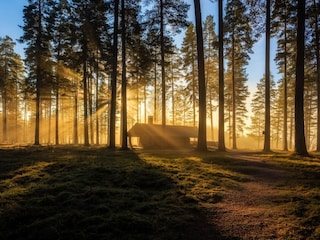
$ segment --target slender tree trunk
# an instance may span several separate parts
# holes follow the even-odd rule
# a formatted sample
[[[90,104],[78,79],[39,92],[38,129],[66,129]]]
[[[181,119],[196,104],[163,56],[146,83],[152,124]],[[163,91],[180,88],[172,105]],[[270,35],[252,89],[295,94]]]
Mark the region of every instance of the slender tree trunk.
[[[100,131],[99,120],[100,122],[99,116],[100,112],[99,114],[99,61],[98,56],[97,58],[96,77],[96,82],[95,87],[96,87],[95,91],[96,93],[95,106],[96,112],[95,116],[96,124],[96,144],[99,145],[100,143],[100,134],[99,129]],[[97,50],[97,56],[99,52]]]
[[[3,122],[3,140],[4,142],[8,141],[8,125],[7,110],[8,106],[7,95],[7,90],[5,86],[2,92],[2,100]],[[4,81],[5,85],[8,84],[8,60],[6,55],[5,54],[5,58],[4,75]]]
[[[271,151],[270,146],[270,0],[267,0],[266,3],[266,38],[265,59],[265,120],[264,141],[264,147],[263,152],[269,152]]]
[[[193,110],[193,125],[195,128],[196,124],[196,90],[195,92],[196,88],[196,84],[195,67],[195,62],[193,53],[194,51],[194,46],[192,42],[192,61],[191,59],[192,63],[192,94]]]
[[[59,96],[59,77],[57,77],[57,81],[56,94],[56,100],[55,117],[55,144],[58,145],[59,145],[59,103],[60,105]]]
[[[147,92],[146,85],[145,83],[143,87],[144,103],[144,123],[147,123]]]
[[[139,78],[140,76],[137,77],[137,82],[136,87],[137,85],[136,101],[137,106],[137,110],[136,114],[137,112],[136,119],[137,117],[137,122],[140,123],[140,109],[139,98],[140,98],[139,94],[139,90],[140,86],[139,85],[140,81],[139,81],[140,79]]]
[[[41,47],[41,43],[40,41],[42,33],[42,11],[41,0],[38,0],[38,29],[39,31],[37,37],[36,43],[36,47],[38,51],[36,54],[36,105],[35,134],[34,144],[36,145],[40,145],[40,113],[41,95],[40,91],[41,92],[40,88],[42,87],[41,80],[42,82],[41,75],[42,70],[41,67],[42,63],[41,62],[41,50],[40,52]]]
[[[51,144],[51,139],[52,123],[52,114],[51,110],[52,106],[52,99],[50,96],[49,103],[49,109],[47,109],[48,113],[48,119],[49,123],[48,126],[49,124],[48,131],[48,144]]]
[[[156,53],[155,56],[155,62],[154,69],[155,73],[154,78],[154,112],[153,110],[154,114],[154,120],[155,124],[157,121],[157,64]]]
[[[88,87],[89,105],[89,118],[88,116],[90,131],[90,143],[93,144],[94,142],[94,133],[93,116],[93,95],[92,93],[93,79],[94,78],[90,77],[88,83]],[[90,76],[92,76],[92,68],[89,70],[91,71]]]
[[[122,35],[121,33],[122,45],[122,74],[121,95],[121,145],[121,149],[124,150],[128,149],[127,138],[127,97],[126,86],[127,82],[126,75],[126,21],[125,4],[125,0],[121,0],[121,27]]]
[[[211,137],[212,142],[214,139],[213,116],[213,108],[212,103],[213,99],[212,95],[212,88],[208,89],[209,81],[209,68],[211,53],[211,40],[209,34],[208,37],[207,42],[209,43],[208,46],[208,53],[207,68],[205,69],[206,71],[206,88],[209,93],[209,103],[210,119],[210,123]]]
[[[40,145],[40,105],[41,101],[40,94],[40,87],[38,88],[37,86],[36,95],[36,112],[35,129],[35,136],[34,145]],[[37,84],[38,86],[41,84]]]
[[[318,24],[319,20],[318,15],[318,9],[315,0],[313,0],[313,4],[315,8],[315,39],[316,43],[315,44],[316,50],[316,54],[317,74],[317,145],[316,149],[319,153],[320,149],[320,59],[319,32],[319,28]]]
[[[294,126],[293,122],[295,121],[293,121],[294,117],[294,107],[291,107],[290,118],[290,131],[289,136],[290,134],[289,139],[289,149],[293,149],[293,130]]]
[[[24,125],[23,123],[24,128],[23,135],[23,139],[24,143],[27,143],[28,142],[28,138],[26,137],[27,135],[27,131],[26,133],[28,123],[27,114],[28,110],[27,112],[27,100],[25,97],[24,101],[25,99],[24,108]]]
[[[82,48],[83,54],[83,60],[82,58],[83,64],[83,91],[84,99],[83,97],[84,105],[84,145],[87,146],[89,145],[88,118],[88,92],[87,73],[87,43],[84,43],[83,50]]]
[[[232,147],[233,149],[237,149],[237,145],[236,128],[236,89],[235,70],[235,44],[234,33],[232,36]]]
[[[172,104],[172,125],[175,125],[175,102],[174,93],[175,95],[174,86],[174,74],[173,67],[171,64],[171,72],[172,78],[171,85],[172,83],[171,87],[172,89],[171,94],[172,102],[171,100]]]
[[[203,151],[207,151],[206,132],[206,98],[205,75],[204,58],[203,41],[202,22],[201,13],[200,0],[194,0],[195,9],[196,27],[197,44],[198,62],[198,72],[199,94],[199,124],[198,141],[197,150]]]
[[[18,88],[18,84],[17,82],[15,87],[16,89],[15,107],[15,127],[16,125],[15,130],[15,141],[16,143],[20,142],[18,134],[18,130],[21,131],[20,123],[19,125],[18,122],[18,113],[20,113],[19,105],[20,105],[19,99],[18,96],[19,92]]]
[[[76,82],[75,86],[76,90],[75,88],[74,103],[74,113],[73,130],[73,142],[74,144],[78,144],[79,143],[78,132],[78,85]]]
[[[163,4],[163,0],[160,0],[160,20],[161,18],[160,25],[160,33],[161,51],[161,60],[162,86],[162,126],[165,126],[166,124],[166,89],[165,70],[165,55],[164,35],[164,17],[163,8],[164,8]]]
[[[3,90],[2,93],[2,121],[3,127],[2,125],[3,142],[6,142],[8,140],[7,131],[7,97],[6,90]]]
[[[223,0],[218,0],[219,24],[219,121],[218,146],[218,150],[221,151],[226,151],[225,145],[224,120],[224,53],[223,55],[224,50],[223,37],[224,33],[223,28]]]
[[[288,138],[287,134],[288,122],[288,91],[287,84],[288,86],[287,79],[287,22],[285,19],[285,27],[284,32],[285,36],[284,57],[284,82],[283,86],[284,96],[284,110],[283,129],[284,127],[283,134],[283,149],[284,151],[288,151]]]
[[[295,153],[303,156],[308,155],[306,147],[305,137],[304,120],[304,62],[305,40],[305,0],[298,0],[298,16],[297,39],[297,47],[296,70],[296,75],[295,98]]]
[[[117,77],[117,71],[118,49],[118,18],[119,0],[115,0],[114,3],[115,4],[114,9],[114,23],[113,44],[113,52],[112,67],[111,88],[111,97],[110,116],[109,137],[109,148],[114,149],[115,147],[115,139],[116,117],[116,99]]]

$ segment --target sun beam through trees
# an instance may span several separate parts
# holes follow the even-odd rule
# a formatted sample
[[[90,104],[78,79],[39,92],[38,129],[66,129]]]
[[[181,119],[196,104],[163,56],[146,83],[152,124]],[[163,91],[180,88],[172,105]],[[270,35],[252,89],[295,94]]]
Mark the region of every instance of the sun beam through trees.
[[[295,120],[296,105],[295,100],[297,44],[297,33],[298,1],[270,1],[270,6],[261,1],[228,0],[223,2],[224,18],[220,24],[213,12],[202,19],[202,36],[204,55],[204,69],[205,106],[200,108],[203,94],[199,94],[199,53],[195,23],[188,20],[188,12],[193,2],[180,1],[129,1],[29,0],[23,10],[23,34],[18,41],[25,44],[24,58],[14,51],[15,41],[8,36],[0,37],[0,110],[1,117],[0,140],[2,144],[109,144],[114,141],[115,145],[120,145],[125,133],[137,123],[147,123],[151,116],[154,124],[200,127],[204,107],[206,118],[206,142],[218,147],[220,128],[225,129],[226,146],[233,149],[242,148],[262,149],[265,138],[265,106],[266,90],[264,86],[266,74],[255,80],[257,84],[254,92],[249,92],[247,66],[255,43],[266,33],[265,13],[268,6],[270,14],[270,34],[276,43],[276,60],[279,79],[271,79],[271,89],[267,94],[271,98],[270,121],[270,145],[272,149],[294,150],[296,146],[295,134],[297,130]],[[303,103],[305,142],[308,150],[319,150],[320,143],[319,118],[319,17],[319,3],[315,1],[306,1],[304,21],[305,34],[303,51],[305,55],[303,66],[304,73],[300,77],[304,83]],[[221,52],[225,61],[225,71],[219,72],[219,60],[221,65]],[[174,39],[182,36],[181,45]],[[115,23],[115,9],[119,14]],[[222,116],[225,123],[218,123]]]

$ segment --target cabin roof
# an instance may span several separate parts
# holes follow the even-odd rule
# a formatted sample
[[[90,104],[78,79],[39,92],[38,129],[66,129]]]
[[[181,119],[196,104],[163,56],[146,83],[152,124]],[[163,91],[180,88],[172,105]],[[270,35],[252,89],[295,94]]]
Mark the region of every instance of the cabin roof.
[[[158,124],[148,124],[136,123],[128,132],[128,136],[133,137],[149,136],[160,137],[186,137],[190,138],[191,137],[195,138],[198,137],[198,129],[195,127],[185,126],[165,125],[165,126]]]

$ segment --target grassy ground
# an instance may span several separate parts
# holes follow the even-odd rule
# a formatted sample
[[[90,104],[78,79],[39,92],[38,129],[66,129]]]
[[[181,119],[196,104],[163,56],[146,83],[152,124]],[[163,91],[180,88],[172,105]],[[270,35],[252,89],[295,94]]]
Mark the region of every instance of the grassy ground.
[[[0,239],[146,239],[237,239],[245,239],[245,236],[238,236],[227,230],[231,222],[227,222],[221,227],[214,219],[222,217],[214,211],[216,205],[221,203],[235,192],[240,192],[245,184],[257,179],[263,183],[275,177],[274,188],[281,193],[266,203],[273,209],[283,212],[278,219],[279,234],[285,222],[287,230],[281,235],[285,239],[286,234],[293,231],[296,239],[320,237],[320,196],[319,184],[320,178],[320,164],[317,158],[299,159],[283,154],[271,154],[267,155],[234,153],[223,154],[214,152],[204,153],[189,150],[181,151],[111,151],[101,147],[88,148],[60,146],[61,147],[29,147],[18,149],[0,149]],[[281,174],[269,174],[268,170],[281,170]]]

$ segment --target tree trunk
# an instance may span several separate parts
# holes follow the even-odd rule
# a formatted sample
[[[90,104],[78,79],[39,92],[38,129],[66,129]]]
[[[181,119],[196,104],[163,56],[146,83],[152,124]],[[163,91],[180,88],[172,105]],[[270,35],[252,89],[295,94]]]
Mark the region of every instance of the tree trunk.
[[[266,5],[266,38],[265,59],[265,121],[264,140],[264,147],[263,152],[270,152],[270,100],[270,0],[267,0]]]
[[[57,77],[57,81],[56,94],[56,100],[55,117],[55,144],[58,145],[59,145],[59,103],[60,105],[59,96],[59,77]]]
[[[74,103],[74,113],[73,130],[73,142],[74,144],[78,144],[78,113],[78,85],[76,82],[75,86],[76,90],[75,88]]]
[[[7,133],[7,100],[6,91],[5,88],[2,92],[2,119],[3,127],[2,125],[3,142],[6,142],[8,140]]]
[[[172,125],[175,125],[175,102],[174,93],[175,95],[174,86],[174,73],[172,63],[171,65],[171,74],[172,78],[171,85],[172,92],[171,90],[171,95],[172,101],[171,99],[172,105]]]
[[[298,16],[297,39],[297,47],[296,70],[296,75],[295,98],[295,153],[304,156],[308,155],[306,147],[305,137],[304,120],[304,65],[305,37],[305,0],[298,0]]]
[[[203,43],[202,22],[201,17],[201,13],[200,0],[194,0],[195,9],[196,29],[197,42],[198,64],[198,73],[199,95],[199,122],[198,143],[197,150],[203,151],[207,151],[206,132],[206,96],[205,77],[204,56]]]
[[[99,145],[100,143],[100,134],[99,129],[100,131],[99,120],[100,122],[99,116],[100,112],[99,114],[99,61],[97,56],[96,76],[96,81],[95,88],[96,86],[95,93],[96,91],[95,106],[96,111],[95,109],[96,115],[95,113],[96,127],[96,144]],[[99,53],[98,50],[97,53]]]
[[[237,149],[237,145],[236,128],[236,92],[235,67],[235,44],[234,33],[232,36],[232,149]]]
[[[196,83],[195,70],[195,66],[194,53],[193,55],[194,51],[194,45],[192,42],[192,95],[193,111],[193,127],[197,126],[196,125],[196,90],[195,92],[196,88]]]
[[[118,16],[119,0],[115,0],[114,3],[115,4],[114,9],[114,23],[113,44],[113,51],[112,66],[111,87],[111,97],[110,116],[109,137],[109,148],[114,149],[115,147],[115,139],[116,117],[116,99],[117,77],[117,72],[118,50]]]
[[[164,47],[165,49],[164,42],[164,21],[163,8],[164,8],[163,4],[163,0],[160,0],[160,20],[161,18],[160,25],[160,32],[161,56],[161,60],[162,86],[162,126],[165,126],[166,124],[166,89],[165,70],[165,58]]]
[[[89,124],[88,122],[90,129],[89,133],[90,139],[90,143],[93,144],[94,142],[94,133],[93,116],[93,96],[92,91],[93,83],[93,79],[94,78],[90,77],[88,83],[88,88],[89,106],[89,118],[88,116]],[[91,70],[90,76],[92,76],[92,67],[91,65],[90,72]]]
[[[316,55],[317,75],[317,145],[316,149],[319,153],[320,149],[320,56],[319,37],[319,32],[318,21],[319,23],[318,14],[318,9],[315,0],[313,0],[313,4],[315,8],[315,38],[316,44],[315,42],[316,51]]]
[[[83,50],[82,48],[83,54],[83,60],[82,58],[83,64],[83,91],[84,99],[83,97],[84,105],[84,145],[87,146],[89,145],[89,141],[88,124],[88,95],[87,70],[87,43],[84,43]]]
[[[154,77],[154,112],[153,110],[154,117],[153,115],[155,124],[157,121],[157,62],[156,55],[155,53],[155,57],[154,72],[155,70]]]
[[[288,99],[287,76],[287,22],[285,18],[285,27],[284,32],[285,36],[284,56],[284,81],[283,85],[284,97],[284,110],[283,129],[284,127],[283,134],[283,149],[284,151],[288,151],[288,138],[287,134],[288,120]]]
[[[40,145],[40,114],[40,92],[39,85],[41,84],[37,84],[38,86],[36,92],[36,112],[35,129],[35,137],[34,144],[36,145]]]
[[[122,74],[121,95],[121,149],[124,150],[128,149],[127,136],[127,93],[126,86],[127,82],[126,75],[126,21],[125,4],[125,0],[121,0],[121,27],[122,35],[121,33],[122,45]]]
[[[223,0],[218,0],[219,16],[219,121],[218,146],[218,150],[221,151],[226,151],[225,145],[224,120],[224,56],[223,51],[224,53],[223,34]]]
[[[40,48],[41,50],[41,45],[40,41],[42,32],[42,11],[41,2],[42,1],[38,0],[38,26],[39,30],[36,42],[36,47],[38,51],[36,54],[36,109],[35,130],[35,135],[34,144],[39,146],[40,142],[40,105],[41,97],[40,88],[42,87],[41,80],[42,82],[41,75],[41,71],[42,73],[41,66],[41,53]]]

